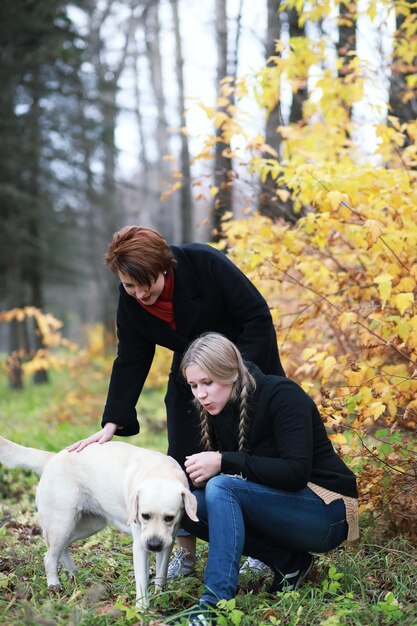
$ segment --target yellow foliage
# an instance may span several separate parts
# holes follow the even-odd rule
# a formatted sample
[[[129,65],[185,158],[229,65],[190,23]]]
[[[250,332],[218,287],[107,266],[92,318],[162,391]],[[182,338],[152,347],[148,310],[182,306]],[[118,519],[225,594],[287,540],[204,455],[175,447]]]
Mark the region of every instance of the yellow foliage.
[[[145,388],[149,389],[161,387],[162,385],[166,385],[171,367],[172,355],[171,351],[161,346],[157,346],[153,362],[145,383]]]
[[[400,293],[396,295],[394,301],[395,301],[395,305],[401,314],[403,314],[405,310],[409,308],[414,302],[414,295],[411,291],[406,293]]]
[[[346,437],[343,434],[339,433],[333,433],[335,434],[330,434],[329,437],[334,444],[345,444],[347,441]]]
[[[276,42],[276,52],[255,75],[242,80],[243,90],[233,89],[233,81],[228,79],[221,97],[233,99],[233,109],[207,110],[207,115],[216,124],[215,133],[206,138],[196,159],[213,159],[217,141],[229,141],[236,137],[246,142],[246,158],[239,156],[239,173],[246,167],[255,182],[274,183],[276,205],[291,203],[294,213],[302,215],[294,225],[255,214],[241,220],[228,220],[223,223],[224,242],[220,244],[265,296],[270,306],[286,373],[297,380],[316,400],[327,425],[348,425],[358,430],[380,427],[412,429],[417,423],[417,407],[414,401],[417,390],[417,266],[415,259],[417,236],[415,213],[417,202],[417,121],[404,123],[394,116],[374,126],[380,167],[364,162],[353,139],[352,107],[364,97],[366,82],[374,71],[353,53],[331,65],[324,42],[301,37]],[[279,155],[269,148],[259,134],[252,138],[245,131],[243,107],[250,96],[267,117],[280,104],[283,82],[295,93],[306,89],[301,121],[277,128]],[[392,4],[383,2],[343,3],[353,14],[337,11],[343,0],[324,0],[308,3],[303,0],[282,0],[279,10],[296,9],[300,26],[307,22],[318,24],[329,15],[352,20],[363,16],[376,21]],[[392,42],[397,72],[414,66],[417,16],[406,3],[395,2],[395,10],[405,16]],[[337,431],[332,439],[342,453],[356,444]],[[403,102],[415,97],[416,78],[407,69],[408,81]],[[381,483],[369,470],[363,494]]]
[[[87,352],[91,358],[101,357],[105,355],[107,346],[104,326],[101,324],[95,324],[89,326],[87,330]]]
[[[354,419],[354,423],[369,425],[382,420],[389,424],[400,417],[409,405],[408,423],[411,415],[416,422],[417,411],[411,403],[417,390],[417,381],[412,377],[417,367],[417,312],[416,308],[417,276],[414,265],[416,234],[413,206],[417,206],[417,194],[412,173],[399,170],[373,170],[352,164],[350,170],[336,164],[324,169],[310,166],[291,170],[289,178],[283,170],[283,179],[294,197],[299,197],[304,205],[315,206],[315,211],[303,217],[293,226],[256,215],[243,220],[229,221],[224,225],[229,254],[259,288],[271,306],[284,365],[288,374],[304,384],[315,383],[316,400],[321,403],[318,393],[321,388],[328,388],[332,399],[341,399],[341,405],[323,408],[336,414],[345,409]]]
[[[22,323],[29,319],[34,321],[35,325],[34,327],[37,338],[37,343],[41,347],[27,351],[22,349],[10,355],[6,365],[6,369],[9,374],[16,368],[21,369],[25,375],[31,375],[42,370],[46,371],[52,368],[58,369],[68,364],[68,358],[61,352],[58,356],[52,349],[63,348],[67,354],[74,352],[77,348],[76,344],[68,340],[61,335],[62,322],[49,313],[45,313],[37,307],[29,307],[16,308],[0,312],[0,322],[9,323],[14,321]]]

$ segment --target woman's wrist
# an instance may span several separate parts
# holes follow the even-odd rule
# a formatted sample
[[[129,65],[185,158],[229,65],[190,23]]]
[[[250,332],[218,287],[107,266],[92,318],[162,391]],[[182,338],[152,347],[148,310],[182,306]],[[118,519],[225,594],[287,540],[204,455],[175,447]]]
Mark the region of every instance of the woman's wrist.
[[[104,425],[103,430],[107,433],[114,435],[118,429],[123,428],[117,424],[110,422],[108,422]]]

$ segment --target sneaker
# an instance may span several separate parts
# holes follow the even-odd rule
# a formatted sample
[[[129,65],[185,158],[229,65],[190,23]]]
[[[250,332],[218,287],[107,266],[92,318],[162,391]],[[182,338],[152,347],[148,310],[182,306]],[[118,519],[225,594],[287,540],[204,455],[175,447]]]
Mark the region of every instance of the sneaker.
[[[271,572],[270,568],[266,564],[259,560],[251,557],[247,557],[240,568],[239,573],[242,574],[266,575],[267,575]]]
[[[183,576],[189,575],[193,572],[195,563],[188,557],[190,555],[189,551],[184,548],[180,547],[176,551],[169,564],[167,574],[167,579],[171,579]]]
[[[167,624],[173,624],[191,626],[211,626],[216,623],[215,613],[213,612],[214,606],[206,602],[201,602],[181,612],[171,618],[165,619]]]
[[[310,553],[303,553],[296,564],[296,566],[289,571],[285,573],[282,571],[276,570],[274,574],[274,579],[269,591],[270,593],[290,591],[298,589],[300,586],[307,578],[311,572],[314,560]]]

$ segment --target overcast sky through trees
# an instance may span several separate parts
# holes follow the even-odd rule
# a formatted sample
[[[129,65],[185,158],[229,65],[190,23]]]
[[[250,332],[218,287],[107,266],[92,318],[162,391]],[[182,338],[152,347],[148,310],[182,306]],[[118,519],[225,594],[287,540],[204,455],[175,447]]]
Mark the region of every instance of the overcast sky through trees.
[[[198,151],[199,135],[212,132],[212,126],[196,103],[200,100],[211,107],[216,99],[215,78],[216,57],[214,43],[214,2],[197,2],[191,0],[179,4],[185,63],[185,85],[188,107],[187,124],[190,131],[190,152]],[[355,105],[355,116],[358,123],[355,135],[364,152],[364,156],[369,157],[375,146],[375,136],[371,125],[386,115],[387,89],[387,68],[391,51],[391,35],[395,27],[395,17],[393,12],[387,13],[381,4],[378,19],[373,25],[367,17],[362,17],[357,24],[357,53],[367,64],[367,88],[368,98]],[[238,74],[243,75],[257,71],[265,62],[266,5],[262,2],[250,2],[243,0],[228,0],[228,18],[233,37],[237,13],[242,9],[241,28],[238,57]],[[127,68],[121,77],[118,101],[121,109],[116,135],[117,145],[120,151],[119,164],[121,175],[129,177],[137,167],[138,141],[137,126],[135,118],[131,68]],[[163,75],[168,105],[167,110],[168,122],[174,128],[178,126],[176,99],[174,38],[169,3],[162,1],[160,7],[162,54],[164,60]],[[154,105],[148,70],[143,59],[143,77],[140,82],[145,113],[152,121],[154,114]],[[323,32],[328,34],[328,51],[329,65],[333,63],[336,57],[334,48],[337,32],[334,15],[322,23]],[[248,102],[247,106],[253,117],[250,123],[259,132],[263,131],[265,123],[258,107]],[[108,27],[108,37],[113,41],[113,52],[117,58],[117,50],[124,43],[116,20],[113,28]],[[320,72],[317,67],[317,75],[312,72],[310,88],[316,82]],[[149,136],[149,148],[151,157],[154,137]],[[288,39],[288,33],[283,29],[282,40]],[[308,27],[309,36],[314,37],[314,29]],[[292,95],[288,90],[288,107]],[[361,0],[360,5],[367,1]]]

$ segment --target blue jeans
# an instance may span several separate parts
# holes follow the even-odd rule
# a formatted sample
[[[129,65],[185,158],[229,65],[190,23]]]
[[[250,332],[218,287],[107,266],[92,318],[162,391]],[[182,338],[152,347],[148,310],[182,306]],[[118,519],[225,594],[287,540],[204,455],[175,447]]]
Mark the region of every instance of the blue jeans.
[[[344,502],[340,499],[327,505],[308,487],[296,492],[285,491],[245,480],[240,477],[221,474],[209,479],[205,488],[194,490],[198,503],[197,515],[200,522],[192,522],[185,516],[182,525],[186,530],[209,543],[209,549],[205,577],[205,587],[202,600],[215,604],[221,599],[232,599],[236,594],[241,554],[259,559],[276,570],[285,570],[299,553],[311,551],[321,553],[334,549],[346,539],[348,530]]]

